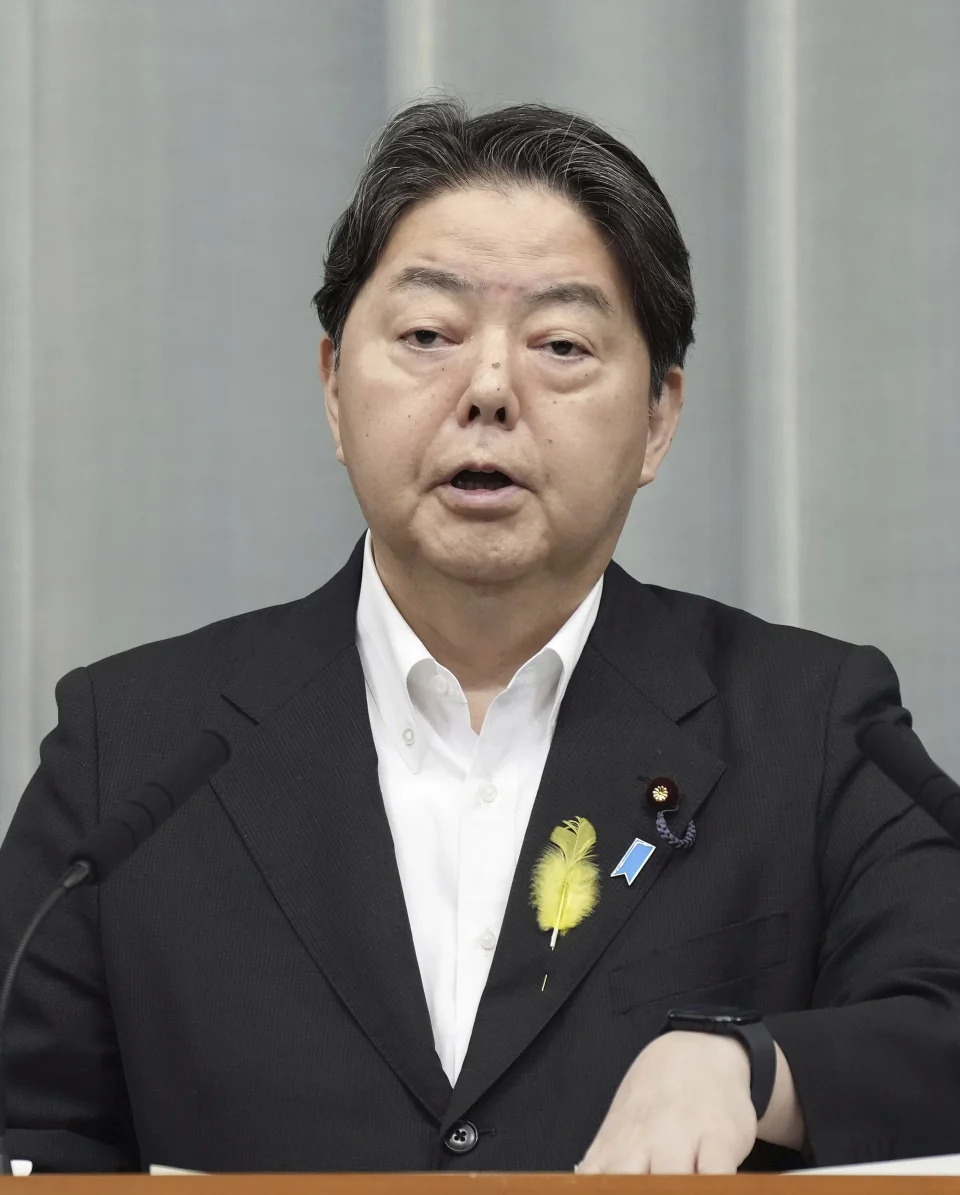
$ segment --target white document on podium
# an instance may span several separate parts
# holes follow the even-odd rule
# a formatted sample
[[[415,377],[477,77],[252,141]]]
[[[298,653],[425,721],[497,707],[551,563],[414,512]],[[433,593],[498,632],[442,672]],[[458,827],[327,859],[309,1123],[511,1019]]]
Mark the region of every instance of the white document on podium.
[[[843,1175],[871,1174],[878,1175],[941,1175],[960,1176],[960,1154],[912,1158],[843,1166],[816,1168],[794,1171],[785,1173],[801,1175],[807,1174],[816,1175],[832,1174]]]
[[[904,1175],[929,1175],[960,1176],[960,1154],[955,1154],[832,1167],[804,1169],[785,1173],[799,1175],[849,1174]],[[148,1172],[152,1175],[192,1175],[209,1173],[151,1164]],[[17,1165],[25,1165],[29,1168],[21,1173],[29,1174],[30,1163],[13,1162],[15,1174]]]

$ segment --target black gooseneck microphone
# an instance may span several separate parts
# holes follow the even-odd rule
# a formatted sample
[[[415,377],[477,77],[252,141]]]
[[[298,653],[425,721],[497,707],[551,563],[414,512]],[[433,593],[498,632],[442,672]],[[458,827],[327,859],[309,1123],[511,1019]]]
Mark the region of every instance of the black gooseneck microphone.
[[[909,713],[906,720],[893,721],[882,715],[867,719],[857,729],[856,740],[859,750],[940,824],[956,841],[960,842],[960,787],[936,765],[909,724]]]
[[[202,730],[175,758],[165,764],[152,779],[146,782],[126,801],[113,812],[109,813],[69,857],[69,865],[50,894],[45,898],[25,930],[7,968],[0,994],[0,1175],[10,1175],[12,1171],[6,1140],[6,1102],[3,1049],[6,1016],[17,971],[35,932],[50,911],[66,893],[83,884],[100,884],[125,860],[181,805],[227,762],[231,754],[230,744],[218,731]]]

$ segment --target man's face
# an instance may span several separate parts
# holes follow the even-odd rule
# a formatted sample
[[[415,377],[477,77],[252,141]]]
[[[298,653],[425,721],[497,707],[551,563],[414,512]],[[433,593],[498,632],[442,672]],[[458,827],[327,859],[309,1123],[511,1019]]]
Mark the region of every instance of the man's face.
[[[602,570],[611,556],[637,488],[652,480],[672,436],[682,401],[682,372],[670,370],[657,410],[649,412],[650,360],[618,268],[592,224],[564,199],[535,188],[510,189],[506,194],[481,188],[443,193],[413,208],[397,224],[372,275],[360,291],[345,322],[339,370],[335,371],[332,341],[322,337],[320,366],[338,459],[345,464],[375,543],[408,567],[428,566],[450,577],[482,585],[516,581],[540,572],[561,579]],[[549,287],[589,288],[535,303],[530,295]]]

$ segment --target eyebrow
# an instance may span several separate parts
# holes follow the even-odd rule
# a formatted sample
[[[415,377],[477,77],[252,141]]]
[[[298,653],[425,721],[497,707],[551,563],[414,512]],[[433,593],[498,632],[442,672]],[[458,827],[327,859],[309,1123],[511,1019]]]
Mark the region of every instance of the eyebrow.
[[[560,282],[535,291],[524,292],[521,299],[521,310],[528,311],[545,306],[560,304],[575,305],[592,309],[609,318],[614,315],[614,308],[601,287],[592,284],[577,282]],[[484,284],[442,269],[420,266],[410,266],[395,275],[387,284],[387,292],[393,294],[415,289],[431,289],[456,294],[481,294],[486,288]]]

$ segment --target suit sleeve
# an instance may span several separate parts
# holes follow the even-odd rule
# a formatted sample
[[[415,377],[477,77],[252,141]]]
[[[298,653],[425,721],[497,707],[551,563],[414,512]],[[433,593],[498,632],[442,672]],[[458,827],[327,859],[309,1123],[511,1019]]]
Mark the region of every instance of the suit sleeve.
[[[101,960],[97,888],[82,887],[61,900],[38,930],[21,965],[6,1030],[8,1145],[11,1156],[32,1159],[35,1171],[111,1171],[141,1168]],[[96,718],[89,676],[83,668],[68,673],[57,685],[58,725],[41,742],[39,767],[23,795],[0,850],[0,955],[5,966],[27,923],[64,870],[68,852],[96,825],[98,813]]]
[[[874,647],[854,647],[839,668],[828,718],[818,816],[818,862],[823,928],[810,1009],[765,1018],[790,1065],[806,1128],[805,1158],[813,1165],[825,1165],[960,1152],[960,850],[932,819],[858,753],[853,734],[862,718],[900,704],[899,681],[888,659]]]

